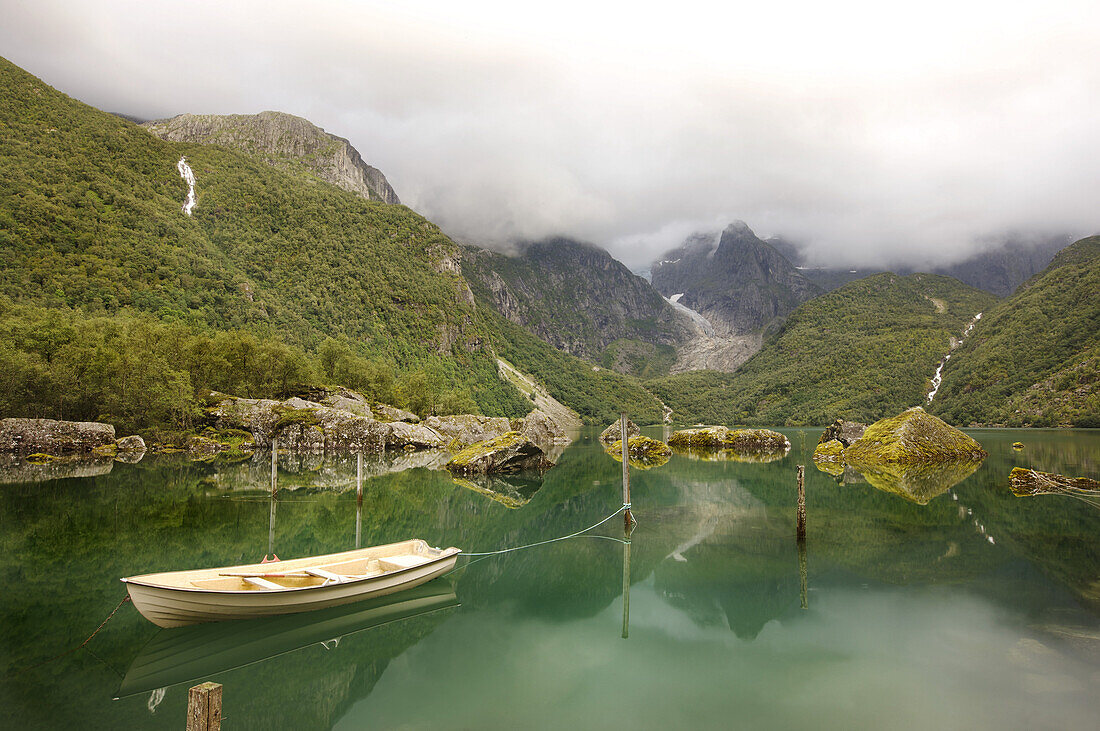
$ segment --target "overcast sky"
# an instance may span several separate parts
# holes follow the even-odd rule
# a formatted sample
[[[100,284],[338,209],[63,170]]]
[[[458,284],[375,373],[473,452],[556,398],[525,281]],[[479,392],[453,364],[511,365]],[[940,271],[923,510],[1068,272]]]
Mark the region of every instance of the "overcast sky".
[[[596,242],[636,269],[697,230],[716,230],[738,218],[763,236],[780,234],[804,244],[817,261],[871,266],[949,262],[963,258],[989,236],[1038,230],[1088,234],[1100,231],[1100,7],[1096,0],[867,2],[771,1],[752,8],[691,0],[658,3],[522,2],[195,1],[0,0],[0,54],[72,96],[101,108],[154,118],[184,113],[250,113],[270,109],[298,114],[351,141],[367,161],[381,169],[404,201],[462,241],[486,244],[561,234]]]

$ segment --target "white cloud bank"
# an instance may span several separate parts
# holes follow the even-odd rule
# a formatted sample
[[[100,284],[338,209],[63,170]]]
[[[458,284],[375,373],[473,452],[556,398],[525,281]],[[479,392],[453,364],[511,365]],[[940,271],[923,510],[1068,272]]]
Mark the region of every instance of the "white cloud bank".
[[[749,10],[687,0],[672,4],[561,2],[532,9],[521,3],[387,2],[88,2],[0,0],[0,53],[63,91],[103,109],[154,117],[184,113],[244,113],[273,109],[298,114],[352,141],[367,161],[383,170],[404,201],[462,240],[486,244],[562,233],[602,244],[631,266],[643,266],[689,231],[743,218],[761,235],[780,234],[808,244],[811,259],[866,266],[950,262],[972,253],[982,238],[1008,231],[1066,231],[1080,235],[1100,231],[1100,41],[1100,13],[1096,2],[926,2],[921,4],[776,2]]]

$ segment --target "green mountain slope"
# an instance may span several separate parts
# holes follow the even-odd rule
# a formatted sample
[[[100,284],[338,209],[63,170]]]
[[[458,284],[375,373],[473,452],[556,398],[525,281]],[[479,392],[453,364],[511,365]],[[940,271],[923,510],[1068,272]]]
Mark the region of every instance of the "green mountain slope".
[[[683,319],[650,284],[598,247],[566,239],[552,239],[528,244],[515,257],[486,250],[465,249],[462,268],[477,297],[507,319],[526,328],[559,350],[590,360],[617,371],[642,376],[666,375],[676,356],[675,346],[691,336]]]
[[[938,363],[974,315],[991,307],[996,297],[944,276],[919,274],[906,277],[885,273],[858,280],[805,303],[792,312],[780,330],[765,342],[763,349],[735,373],[696,372],[650,381],[645,384],[673,409],[675,420],[693,422],[805,425],[824,424],[838,417],[870,422],[923,402]]]
[[[1012,297],[993,308],[944,368],[943,383],[930,411],[957,423],[995,423],[1016,426],[1100,426],[1100,291],[1100,235],[1080,240],[1059,252],[1045,270],[1023,285]]]
[[[472,396],[482,411],[513,415],[529,408],[513,388],[498,377],[489,335],[466,283],[457,272],[458,247],[433,224],[403,206],[372,203],[317,179],[304,168],[276,170],[256,157],[218,147],[164,142],[140,127],[66,97],[7,61],[0,60],[0,261],[0,296],[15,304],[77,311],[89,317],[141,311],[202,330],[245,329],[311,352],[333,337],[349,345],[358,357],[378,361],[399,372],[425,368],[446,389]],[[198,203],[190,217],[180,210],[188,188],[176,169],[180,156],[186,156],[196,175]]]

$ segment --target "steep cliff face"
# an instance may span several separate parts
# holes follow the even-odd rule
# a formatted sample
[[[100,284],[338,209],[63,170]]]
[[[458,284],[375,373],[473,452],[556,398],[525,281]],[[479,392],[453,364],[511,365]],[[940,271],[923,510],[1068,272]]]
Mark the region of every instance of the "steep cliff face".
[[[524,245],[515,257],[485,250],[467,249],[463,262],[463,272],[478,296],[506,318],[534,332],[540,338],[559,349],[623,372],[642,374],[655,370],[666,372],[675,358],[675,347],[688,339],[690,332],[686,317],[679,314],[645,281],[598,247],[565,239],[552,239]]]
[[[270,163],[278,165],[296,161],[303,164],[323,180],[368,199],[393,204],[401,202],[381,171],[365,163],[359,153],[346,139],[330,134],[303,118],[280,112],[267,111],[253,115],[204,115],[184,114],[170,119],[147,122],[142,126],[163,139],[178,142],[193,142],[222,145],[262,156]]]
[[[760,331],[777,323],[801,303],[821,293],[819,288],[803,276],[774,248],[757,237],[745,223],[738,221],[726,228],[717,241],[704,235],[691,236],[682,246],[667,253],[652,268],[652,285],[665,297],[680,295],[678,302],[700,313],[709,320],[719,335],[743,335]]]

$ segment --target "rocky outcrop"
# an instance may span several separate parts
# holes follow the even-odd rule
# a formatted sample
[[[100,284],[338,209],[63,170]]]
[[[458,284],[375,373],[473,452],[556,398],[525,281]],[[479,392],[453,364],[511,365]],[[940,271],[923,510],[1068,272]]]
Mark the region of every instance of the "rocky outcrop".
[[[967,461],[981,461],[988,455],[977,441],[934,416],[928,414],[920,407],[913,407],[898,415],[880,420],[866,428],[861,438],[844,451],[844,460],[864,473],[863,467],[885,463],[904,464],[916,464],[932,462]]]
[[[267,111],[253,115],[206,115],[184,114],[170,119],[147,122],[143,126],[155,135],[167,140],[223,145],[261,156],[270,164],[280,166],[292,161],[304,165],[321,179],[369,200],[398,204],[400,200],[381,171],[365,163],[357,150],[345,139],[328,133],[303,118],[280,112]]]
[[[351,451],[378,452],[387,449],[418,449],[443,447],[447,443],[438,432],[424,425],[397,421],[379,421],[370,416],[364,416],[357,406],[362,401],[351,399],[351,411],[297,397],[281,402],[264,399],[244,399],[213,393],[207,399],[207,417],[216,429],[237,429],[250,432],[256,445],[268,447],[275,438],[280,449],[322,453],[335,453]],[[338,397],[333,403],[344,404]]]
[[[450,415],[446,416],[428,416],[424,423],[443,437],[449,447],[453,449],[460,449],[473,444],[496,438],[512,430],[510,419],[503,417],[489,417],[477,415]]]
[[[786,453],[790,448],[790,442],[785,435],[766,429],[745,429],[731,430],[723,426],[712,426],[675,431],[669,439],[669,445],[674,448],[695,449],[705,448],[729,450],[742,453]]]
[[[618,419],[607,427],[599,436],[599,440],[605,444],[616,441],[621,441],[622,435],[621,424]],[[628,419],[627,422],[627,434],[628,440],[641,434],[639,427]]]
[[[457,474],[486,474],[528,471],[541,471],[553,466],[539,446],[526,439],[518,432],[510,432],[491,440],[472,445],[455,455],[446,465],[447,469]]]
[[[78,422],[41,419],[8,418],[0,420],[0,451],[21,454],[42,453],[47,454],[88,453],[115,445],[115,431],[113,425],[95,422]]]
[[[643,436],[628,437],[627,446],[629,462],[631,466],[641,469],[647,469],[664,465],[668,462],[672,455],[672,449],[662,442]],[[622,440],[620,439],[610,444],[606,448],[607,453],[617,461],[622,462]]]
[[[845,448],[850,446],[862,436],[867,427],[863,424],[856,422],[852,422],[841,419],[836,419],[833,423],[828,426],[823,432],[819,440],[819,445],[834,440],[838,441]]]
[[[562,351],[591,360],[617,371],[642,375],[653,364],[691,336],[685,319],[651,285],[599,247],[568,239],[558,238],[518,245],[518,251],[509,256],[485,250],[466,249],[461,268],[479,298],[487,302],[503,317],[533,332],[539,338]]]
[[[744,222],[736,221],[718,235],[693,235],[680,247],[666,253],[652,267],[652,285],[665,297],[677,297],[678,302],[703,316],[719,336],[744,335],[761,331],[776,324],[801,303],[821,293],[821,289],[808,280],[777,250],[757,237]]]
[[[373,411],[376,417],[382,421],[396,421],[412,423],[418,423],[422,420],[416,414],[385,404],[378,403],[373,405]]]
[[[538,444],[558,444],[568,441],[567,431],[550,416],[539,409],[534,409],[522,421],[518,431],[525,438]]]
[[[137,435],[133,435],[117,440],[116,447],[118,452],[127,453],[145,452],[147,448],[143,438]]]

